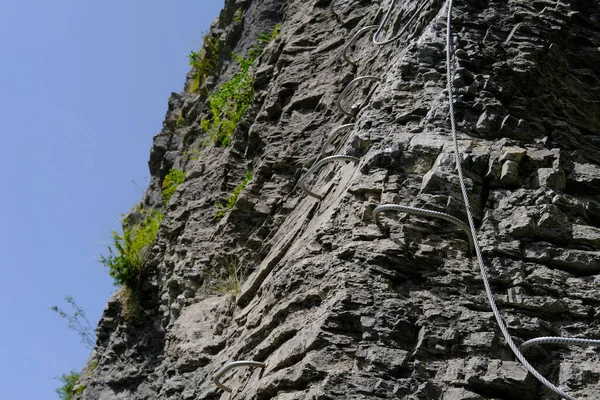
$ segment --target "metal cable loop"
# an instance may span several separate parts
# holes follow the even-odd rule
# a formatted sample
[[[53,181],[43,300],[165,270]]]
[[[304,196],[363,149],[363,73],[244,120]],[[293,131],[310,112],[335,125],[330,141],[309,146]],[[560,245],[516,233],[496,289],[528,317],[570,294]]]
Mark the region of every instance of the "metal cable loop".
[[[358,37],[362,35],[363,33],[368,31],[377,29],[379,25],[369,25],[367,26],[362,28],[357,31],[354,35],[347,43],[343,50],[342,54],[345,61],[354,67],[357,68],[358,66],[356,62],[351,60],[348,56],[348,51],[351,46],[357,41]]]
[[[392,3],[389,8],[373,36],[373,43],[377,45],[383,45],[388,44],[400,38],[400,37],[408,26],[416,18],[427,3],[426,1],[419,7],[417,9],[396,35],[392,38],[381,41],[378,41],[378,37],[386,24],[387,24],[391,14],[391,12],[397,0],[392,0]]]
[[[299,180],[300,186],[304,193],[312,197],[322,200],[323,196],[315,193],[306,187],[306,178],[323,165],[330,162],[340,160],[351,161],[356,164],[361,160],[358,158],[346,155],[335,155],[333,156],[326,157],[320,160],[311,167]]]
[[[454,90],[451,77],[451,50],[452,46],[451,37],[451,16],[453,0],[446,0],[447,14],[446,53],[447,88],[449,100],[449,112],[455,156],[455,160],[469,225],[473,238],[477,259],[488,300],[499,327],[507,343],[524,368],[549,389],[566,399],[571,400],[577,400],[559,388],[550,382],[535,369],[526,359],[514,342],[502,318],[498,309],[492,293],[478,240],[476,235],[476,231],[462,169],[461,160],[458,144],[458,137],[454,112],[453,95]]]
[[[350,117],[354,118],[356,115],[353,113],[344,109],[341,104],[342,99],[346,96],[352,86],[361,81],[366,80],[375,80],[381,82],[381,78],[374,76],[368,75],[366,76],[361,76],[354,79],[350,82],[339,96],[336,101],[336,105],[340,112]]]
[[[324,144],[321,150],[321,157],[326,157],[327,155],[327,147],[331,145],[333,141],[337,138],[341,131],[348,128],[354,127],[355,123],[351,123],[349,124],[345,124],[338,127],[334,129]]]
[[[600,346],[600,340],[586,339],[575,338],[569,337],[540,337],[538,338],[530,339],[522,344],[519,348],[522,351],[524,351],[530,347],[535,345],[548,344],[561,344],[565,345],[588,346]]]
[[[419,216],[438,218],[453,223],[466,233],[469,240],[471,250],[473,250],[473,238],[469,227],[463,222],[457,218],[449,214],[441,212],[419,208],[412,207],[395,204],[384,204],[376,207],[373,211],[373,218],[377,225],[379,225],[379,214],[384,211],[398,211]]]
[[[261,368],[265,368],[266,364],[261,362],[251,361],[235,361],[237,362],[232,362],[226,365],[217,372],[213,379],[213,380],[218,387],[223,390],[230,393],[232,392],[232,389],[226,386],[220,382],[220,378],[228,371],[233,368],[246,367]]]

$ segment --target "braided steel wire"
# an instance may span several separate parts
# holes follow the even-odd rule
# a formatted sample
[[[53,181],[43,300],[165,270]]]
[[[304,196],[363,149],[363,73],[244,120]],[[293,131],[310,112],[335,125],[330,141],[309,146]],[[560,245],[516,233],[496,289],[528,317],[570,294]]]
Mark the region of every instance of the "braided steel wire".
[[[347,95],[351,88],[357,83],[366,80],[375,80],[380,82],[382,79],[376,76],[367,75],[365,76],[360,76],[354,79],[350,82],[339,96],[336,101],[336,105],[339,111],[348,116],[354,118],[356,114],[346,110],[343,108],[341,103],[343,98]]]
[[[564,398],[570,400],[577,400],[565,392],[561,389],[550,382],[533,367],[526,359],[514,342],[502,318],[497,306],[490,286],[486,269],[478,240],[476,234],[476,230],[468,197],[467,189],[462,171],[461,158],[458,145],[458,137],[454,112],[453,95],[454,87],[453,89],[451,70],[451,54],[452,44],[451,37],[452,33],[451,26],[451,16],[453,0],[447,0],[446,4],[447,18],[446,47],[447,88],[449,100],[449,114],[451,125],[456,165],[470,229],[472,234],[477,259],[488,300],[499,327],[507,343],[517,358],[524,368],[549,389]],[[551,339],[556,343],[561,342],[582,345],[597,345],[598,341],[587,339],[567,338],[550,338],[546,337],[534,342],[529,341],[524,343],[532,342],[525,347],[532,344],[549,343]]]
[[[266,367],[265,363],[253,361],[235,361],[237,362],[232,362],[228,364],[223,367],[217,372],[213,378],[214,383],[221,389],[229,393],[233,391],[232,389],[220,382],[220,378],[228,371],[234,368],[247,367],[260,368],[264,368]]]
[[[301,188],[303,192],[309,196],[322,200],[324,196],[318,194],[308,189],[306,179],[314,172],[322,166],[330,162],[339,160],[350,161],[354,162],[356,164],[361,160],[358,158],[346,155],[335,155],[333,156],[326,157],[320,160],[316,163],[300,178],[299,183]]]
[[[424,217],[431,217],[441,219],[453,223],[465,232],[469,240],[471,250],[473,250],[473,239],[472,234],[468,226],[463,222],[457,218],[449,214],[441,212],[419,208],[412,207],[395,204],[384,204],[376,207],[373,211],[373,218],[377,225],[380,225],[379,216],[380,213],[386,211],[397,211]]]

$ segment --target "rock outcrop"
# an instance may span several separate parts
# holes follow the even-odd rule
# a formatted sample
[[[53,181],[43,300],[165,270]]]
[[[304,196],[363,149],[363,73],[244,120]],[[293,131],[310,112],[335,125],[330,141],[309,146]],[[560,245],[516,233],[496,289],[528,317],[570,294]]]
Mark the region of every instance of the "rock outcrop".
[[[212,145],[197,147],[206,139],[199,123],[209,115],[205,94],[179,93],[171,96],[163,131],[155,137],[150,157],[151,183],[142,206],[161,207],[160,184],[171,167],[183,169],[187,176],[167,205],[159,234],[145,268],[140,318],[125,319],[119,294],[112,296],[99,324],[97,346],[82,374],[77,399],[94,400],[130,399],[431,399],[448,400],[557,398],[521,367],[501,335],[485,295],[480,274],[465,233],[448,222],[404,214],[384,213],[380,227],[373,222],[372,211],[380,203],[395,203],[447,213],[467,222],[454,161],[446,85],[445,2],[440,0],[352,1],[330,0],[229,0],[209,32],[220,40],[219,73],[206,81],[204,89],[211,91],[237,71],[229,53],[244,54],[261,34],[281,23],[281,34],[268,44],[250,72],[255,76],[255,96],[226,149]],[[539,336],[600,337],[598,286],[600,274],[600,3],[581,0],[484,1],[455,1],[453,16],[455,109],[463,166],[480,243],[493,290],[505,322],[517,343]],[[532,348],[525,355],[540,372],[578,399],[600,399],[600,356],[596,349],[546,345]],[[317,159],[332,129],[351,123],[328,150],[360,158],[359,163],[331,162],[315,173],[309,186],[324,198],[305,197],[297,184],[300,177]],[[209,283],[234,260],[247,273],[240,293],[234,297],[211,292]],[[355,67],[343,60],[344,47],[360,29],[379,23],[393,3],[389,21],[380,37],[400,36],[386,46],[371,43],[373,30],[363,30],[347,53]],[[240,360],[264,361],[265,369],[235,369],[224,377],[233,394],[224,393],[211,379],[224,364]],[[215,220],[214,209],[243,180],[246,169],[254,174],[230,212]],[[334,103],[344,88],[356,76],[377,76],[381,81],[365,80],[356,85],[341,105],[356,117],[341,114]]]

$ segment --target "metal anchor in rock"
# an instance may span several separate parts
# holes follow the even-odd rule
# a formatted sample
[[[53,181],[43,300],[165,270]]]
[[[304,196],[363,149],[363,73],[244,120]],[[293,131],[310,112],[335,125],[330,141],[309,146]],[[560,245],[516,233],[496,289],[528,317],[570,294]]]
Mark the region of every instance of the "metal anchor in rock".
[[[464,231],[467,235],[471,250],[474,250],[474,246],[473,237],[471,232],[469,226],[457,218],[449,214],[441,212],[419,208],[412,207],[395,204],[383,204],[376,207],[373,211],[373,219],[378,226],[382,226],[379,220],[380,213],[386,211],[392,211],[401,212],[414,215],[441,219],[452,223]]]
[[[218,371],[213,378],[214,383],[221,389],[229,393],[230,393],[234,390],[225,385],[221,382],[221,378],[225,373],[234,368],[249,367],[256,368],[260,368],[264,369],[266,366],[266,364],[262,362],[250,361],[236,361],[227,364]]]

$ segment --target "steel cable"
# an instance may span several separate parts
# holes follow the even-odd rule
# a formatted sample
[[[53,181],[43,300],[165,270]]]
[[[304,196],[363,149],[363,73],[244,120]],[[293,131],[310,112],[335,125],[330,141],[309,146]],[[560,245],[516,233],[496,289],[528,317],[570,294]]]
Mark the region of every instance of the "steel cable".
[[[507,343],[517,358],[525,368],[529,372],[545,386],[557,394],[568,400],[577,400],[550,382],[535,369],[526,359],[514,342],[501,316],[496,304],[489,282],[479,243],[476,234],[476,230],[468,197],[467,189],[462,171],[461,158],[458,145],[458,137],[455,118],[453,100],[453,88],[451,72],[451,51],[452,47],[451,34],[451,17],[453,0],[447,0],[446,4],[447,12],[446,53],[447,85],[447,89],[449,101],[449,112],[455,156],[455,160],[469,225],[473,239],[474,247],[488,300],[499,327]],[[568,338],[552,338],[558,341],[590,345],[595,345],[598,341],[586,339]],[[548,343],[550,338],[542,338],[541,342]]]
[[[235,361],[237,362],[232,362],[226,365],[217,372],[213,378],[214,383],[220,388],[225,391],[231,393],[232,389],[220,382],[220,378],[228,371],[234,368],[245,367],[262,368],[266,367],[265,363],[253,361]]]
[[[453,223],[466,233],[469,240],[471,250],[473,250],[473,239],[472,234],[468,226],[463,222],[457,218],[449,214],[441,212],[419,208],[412,207],[395,204],[384,204],[376,207],[373,211],[373,218],[377,225],[379,225],[379,214],[384,211],[398,211],[419,216],[438,218]]]
[[[323,165],[330,162],[340,160],[351,161],[356,164],[361,160],[358,158],[346,155],[335,155],[333,156],[326,157],[320,160],[316,163],[300,178],[299,182],[300,186],[304,193],[312,197],[322,200],[324,196],[318,194],[314,192],[307,188],[306,183],[306,179],[315,171]]]

